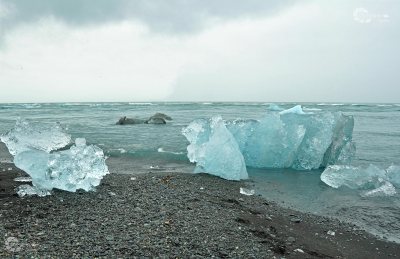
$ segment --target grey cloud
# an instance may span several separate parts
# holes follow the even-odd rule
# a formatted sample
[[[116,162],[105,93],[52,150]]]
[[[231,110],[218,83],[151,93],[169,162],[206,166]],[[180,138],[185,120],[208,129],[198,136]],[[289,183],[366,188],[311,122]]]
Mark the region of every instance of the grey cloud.
[[[149,26],[152,30],[166,32],[187,33],[201,29],[204,24],[203,22],[208,18],[231,19],[243,16],[248,16],[272,14],[291,4],[296,0],[273,0],[269,1],[263,0],[248,0],[244,1],[220,0],[107,0],[82,0],[78,1],[64,0],[60,0],[56,1],[52,0],[2,0],[6,5],[14,7],[15,13],[2,21],[3,27],[6,29],[21,23],[34,21],[40,18],[48,16],[53,16],[66,22],[72,25],[81,25],[131,19],[140,20]]]

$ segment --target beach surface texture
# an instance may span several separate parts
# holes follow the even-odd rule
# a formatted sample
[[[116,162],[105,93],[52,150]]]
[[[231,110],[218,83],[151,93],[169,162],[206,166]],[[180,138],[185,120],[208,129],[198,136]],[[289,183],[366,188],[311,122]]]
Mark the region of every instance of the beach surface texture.
[[[137,175],[111,174],[106,176],[95,192],[84,192],[70,193],[56,190],[50,197],[17,197],[14,189],[18,184],[12,179],[25,174],[10,164],[2,163],[0,167],[0,258],[23,257],[49,257],[72,258],[94,257],[115,258],[139,257],[210,258],[352,258],[395,258],[399,256],[400,245],[379,239],[351,225],[329,218],[307,214],[284,208],[256,195],[247,196],[240,193],[240,187],[246,187],[248,182],[229,181],[205,174],[189,174],[160,172]]]

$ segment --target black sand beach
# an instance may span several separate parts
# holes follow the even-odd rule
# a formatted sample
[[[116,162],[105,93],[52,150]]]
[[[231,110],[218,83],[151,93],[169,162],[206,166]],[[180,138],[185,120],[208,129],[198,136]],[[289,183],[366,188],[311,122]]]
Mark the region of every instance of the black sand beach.
[[[95,192],[84,192],[72,193],[56,191],[51,196],[18,198],[14,190],[17,184],[12,179],[24,174],[9,164],[2,163],[0,171],[0,257],[52,257],[71,258],[94,257],[171,257],[182,258],[194,257],[287,258],[394,258],[400,255],[400,244],[382,241],[350,225],[335,220],[302,213],[283,208],[260,197],[239,194],[239,187],[245,187],[245,182],[236,182],[228,181],[204,174],[151,173],[137,176],[113,174],[107,176]],[[327,233],[333,230],[334,236]]]

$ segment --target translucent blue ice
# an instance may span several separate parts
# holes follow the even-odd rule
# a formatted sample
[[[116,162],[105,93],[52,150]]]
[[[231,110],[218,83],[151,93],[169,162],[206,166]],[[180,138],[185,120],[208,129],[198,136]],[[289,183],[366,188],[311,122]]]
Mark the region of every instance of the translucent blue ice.
[[[99,148],[93,145],[86,145],[85,139],[76,139],[75,144],[68,150],[50,153],[39,150],[32,150],[24,151],[16,155],[14,159],[15,165],[26,172],[31,176],[33,185],[38,189],[47,190],[51,190],[54,188],[67,191],[74,192],[78,189],[82,189],[86,191],[93,190],[95,186],[99,185],[102,178],[109,173],[105,161],[103,151]]]
[[[182,131],[185,136],[189,140],[190,144],[187,148],[188,152],[188,157],[191,162],[196,163],[195,173],[203,172],[218,176],[225,179],[232,180],[248,179],[248,176],[244,160],[236,140],[226,127],[221,117],[214,117],[209,120],[202,120],[202,119],[194,121]]]
[[[290,109],[282,111],[276,107],[268,111],[261,120],[238,120],[223,122],[221,118],[208,120],[196,120],[182,131],[190,143],[188,147],[188,157],[191,162],[197,162],[197,166],[206,172],[210,167],[200,164],[212,158],[207,156],[216,157],[220,160],[241,161],[224,155],[226,145],[214,145],[212,150],[206,154],[204,148],[205,143],[209,143],[210,139],[216,137],[229,139],[229,146],[233,148],[237,146],[244,159],[246,166],[258,168],[291,168],[301,170],[315,169],[334,164],[349,164],[355,152],[355,146],[352,141],[352,135],[354,123],[353,117],[344,115],[340,113],[323,112],[307,113],[302,110],[301,106],[296,106]],[[218,135],[213,129],[212,123],[219,125]],[[214,164],[212,168],[216,172],[218,164]],[[226,169],[220,167],[219,174]]]
[[[50,125],[41,124],[37,123],[32,123],[26,120],[18,119],[14,128],[5,134],[0,137],[1,141],[5,143],[9,151],[13,156],[24,151],[34,149],[43,151],[48,152],[62,148],[69,144],[71,141],[71,137],[59,123],[55,123]]]
[[[299,105],[292,108],[279,112],[269,112],[259,121],[238,121],[227,122],[227,126],[234,136],[239,145],[247,166],[259,168],[291,168],[301,170],[306,170],[315,169],[333,164],[349,164],[355,152],[355,146],[352,141],[352,134],[354,123],[353,117],[344,115],[338,112],[334,113],[328,112],[304,113]]]
[[[362,195],[365,196],[391,196],[396,194],[396,187],[400,189],[400,182],[399,180],[400,166],[391,166],[387,169],[381,169],[374,165],[371,165],[367,167],[359,167],[339,165],[334,165],[326,168],[321,175],[321,180],[328,185],[334,188],[339,188],[343,186],[353,189],[363,190]]]
[[[29,174],[32,179],[32,186],[27,185],[21,186],[18,192],[22,196],[35,194],[41,196],[48,195],[53,188],[74,192],[78,189],[82,189],[88,191],[99,185],[103,176],[109,173],[105,162],[105,158],[102,150],[96,146],[90,145],[86,145],[86,140],[78,138],[75,142],[69,149],[61,151],[54,151],[63,148],[71,142],[71,138],[58,123],[49,125],[30,123],[22,120],[18,120],[15,127],[0,138],[6,145],[11,153],[14,157],[14,164],[19,168]]]

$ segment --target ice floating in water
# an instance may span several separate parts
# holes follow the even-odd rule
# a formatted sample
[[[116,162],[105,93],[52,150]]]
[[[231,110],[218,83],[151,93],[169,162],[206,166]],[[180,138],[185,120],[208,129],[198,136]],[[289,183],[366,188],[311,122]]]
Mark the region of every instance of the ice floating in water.
[[[65,130],[59,123],[55,123],[52,125],[34,124],[29,122],[25,120],[18,119],[14,128],[5,134],[0,137],[1,141],[5,143],[9,151],[13,156],[24,151],[34,149],[43,151],[48,152],[62,148],[69,144],[71,141],[71,136],[65,132]]]
[[[236,180],[247,179],[248,176],[244,160],[239,148],[238,144],[233,136],[226,127],[221,117],[215,117],[210,120],[198,120],[193,122],[186,128],[182,131],[185,136],[189,140],[190,144],[187,148],[188,152],[188,157],[191,162],[196,163],[195,173],[205,172],[211,174],[230,180]]]
[[[19,188],[18,193],[21,196],[36,194],[40,196],[47,196],[53,188],[74,192],[78,189],[82,189],[86,191],[93,190],[95,186],[98,186],[103,176],[109,173],[106,165],[103,151],[96,146],[90,145],[86,145],[86,140],[82,138],[77,138],[74,145],[67,150],[59,151],[53,151],[63,148],[71,142],[71,138],[58,123],[50,127],[28,123],[27,121],[18,120],[14,129],[13,129],[0,138],[7,146],[11,154],[14,155],[14,164],[19,168],[29,174],[32,179],[32,186],[28,185],[24,185]]]
[[[363,196],[392,196],[396,194],[396,187],[400,188],[400,166],[391,166],[385,170],[372,165],[366,168],[340,165],[335,165],[327,167],[321,175],[321,180],[328,185],[334,188],[345,186],[352,189],[359,189],[364,191],[360,194]]]
[[[299,105],[290,109],[278,112],[279,108],[275,107],[260,120],[237,120],[224,123],[220,119],[221,129],[226,127],[228,131],[219,131],[219,138],[226,133],[231,147],[235,141],[245,161],[246,166],[258,168],[291,168],[299,170],[310,170],[334,164],[349,164],[355,152],[355,146],[352,141],[352,135],[354,123],[353,117],[344,115],[339,112],[327,112],[305,113]],[[210,159],[206,156],[218,157],[219,160],[235,161],[234,157],[223,156],[224,145],[216,146],[208,154],[204,154],[203,147],[215,133],[211,131],[211,122],[217,119],[208,120],[197,120],[191,123],[183,132],[190,143],[188,147],[188,157],[191,162],[198,162],[195,158],[201,155],[204,160]],[[230,174],[227,170],[224,174]],[[230,139],[233,134],[234,140]]]
[[[270,104],[268,108],[267,109],[271,111],[282,111],[285,109],[283,109],[277,105],[275,104]]]
[[[381,186],[375,189],[368,191],[363,192],[361,195],[365,197],[369,197],[384,196],[392,196],[396,194],[397,193],[395,188],[391,183],[386,181],[382,181],[383,183]]]
[[[299,105],[297,105],[289,109],[281,111],[279,114],[282,115],[291,113],[296,114],[306,114],[303,110],[301,106]]]

